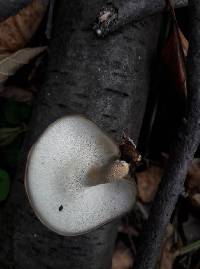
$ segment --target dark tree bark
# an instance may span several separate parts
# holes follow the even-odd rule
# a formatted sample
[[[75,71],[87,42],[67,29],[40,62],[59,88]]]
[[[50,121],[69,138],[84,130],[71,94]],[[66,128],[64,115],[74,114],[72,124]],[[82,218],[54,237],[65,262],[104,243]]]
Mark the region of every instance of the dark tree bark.
[[[160,253],[161,245],[164,235],[166,227],[169,222],[179,196],[184,190],[184,183],[188,169],[188,167],[194,156],[200,141],[200,4],[198,0],[190,0],[189,3],[190,25],[190,32],[189,48],[187,66],[187,86],[188,90],[187,111],[185,118],[182,123],[169,157],[169,162],[159,188],[158,193],[155,199],[150,213],[150,217],[144,227],[143,235],[141,238],[141,244],[137,255],[136,256],[136,261],[134,267],[136,269],[151,269],[155,268],[156,261]]]
[[[124,30],[104,40],[97,39],[91,28],[91,23],[95,20],[95,16],[104,1],[100,0],[68,0],[59,0],[55,12],[55,22],[49,51],[50,55],[44,84],[36,102],[31,124],[31,130],[28,135],[27,150],[41,133],[51,122],[64,115],[73,114],[83,114],[90,118],[113,137],[118,140],[124,128],[128,128],[133,139],[137,142],[143,118],[148,92],[152,63],[156,56],[156,51],[160,27],[160,16],[153,17],[134,26],[130,25]],[[69,238],[60,236],[48,230],[40,222],[34,215],[28,203],[24,189],[23,177],[21,174],[13,185],[10,198],[0,216],[0,241],[4,243],[0,247],[0,267],[5,269],[9,268],[26,269],[61,269],[66,268],[81,269],[85,268],[92,269],[109,269],[111,265],[111,258],[117,232],[117,221],[106,225],[86,235]]]
[[[16,1],[10,0],[0,0],[0,21],[1,21],[7,18],[7,17],[15,15],[19,10],[23,8],[30,3],[31,3],[31,0],[20,0]]]
[[[113,0],[111,5],[110,1],[104,3],[104,4],[101,8],[99,13],[100,13],[97,17],[97,22],[94,26],[94,30],[95,30],[98,36],[105,36],[112,32],[113,32],[134,21],[135,22],[145,18],[162,11],[167,10],[166,5],[166,0],[147,0],[143,1],[139,0]],[[188,0],[174,0],[173,2],[175,7],[178,8],[186,6],[188,4]],[[102,19],[102,14],[106,14],[104,13],[109,14],[106,19]]]

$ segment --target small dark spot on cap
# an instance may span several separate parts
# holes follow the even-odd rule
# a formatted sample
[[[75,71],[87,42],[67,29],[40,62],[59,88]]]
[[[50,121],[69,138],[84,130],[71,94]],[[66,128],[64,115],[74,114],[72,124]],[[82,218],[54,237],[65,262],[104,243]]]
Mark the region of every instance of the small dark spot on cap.
[[[59,211],[62,211],[63,210],[63,206],[61,205],[60,204]]]

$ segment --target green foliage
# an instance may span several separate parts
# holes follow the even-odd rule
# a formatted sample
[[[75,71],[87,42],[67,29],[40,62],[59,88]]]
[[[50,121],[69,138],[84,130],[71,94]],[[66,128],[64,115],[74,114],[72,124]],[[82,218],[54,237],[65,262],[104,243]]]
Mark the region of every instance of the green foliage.
[[[1,166],[0,173],[0,201],[5,200],[8,193],[10,184],[10,180],[15,176],[17,170],[18,162],[20,154],[20,150],[24,136],[23,135],[27,130],[26,124],[30,117],[31,105],[25,103],[21,103],[16,101],[12,99],[8,99],[0,98],[0,162]],[[8,173],[4,171],[8,171]]]
[[[0,128],[0,147],[1,147],[11,144],[17,137],[17,136],[26,130],[24,127],[15,127],[13,128]]]
[[[4,113],[5,121],[9,124],[15,125],[19,125],[20,123],[24,122],[29,118],[30,114],[30,109],[31,109],[30,105],[22,103],[17,102],[13,100],[9,100],[6,104],[4,108]]]

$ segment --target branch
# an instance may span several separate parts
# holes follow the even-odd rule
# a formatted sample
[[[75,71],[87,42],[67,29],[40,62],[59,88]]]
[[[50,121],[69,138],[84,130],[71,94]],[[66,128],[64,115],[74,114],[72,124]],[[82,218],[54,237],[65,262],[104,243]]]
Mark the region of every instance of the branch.
[[[200,240],[197,241],[192,243],[188,245],[176,250],[173,256],[174,256],[174,258],[178,257],[179,256],[184,255],[195,250],[200,249]]]
[[[65,115],[76,114],[82,114],[94,121],[104,130],[117,140],[121,137],[121,130],[128,128],[132,137],[137,140],[140,130],[145,110],[146,101],[149,93],[150,67],[156,51],[160,32],[160,16],[153,17],[146,21],[139,29],[135,28],[126,30],[126,40],[121,33],[116,35],[111,40],[107,39],[102,42],[93,37],[93,32],[81,30],[89,25],[94,13],[99,7],[99,1],[90,0],[84,1],[58,0],[55,7],[53,31],[49,49],[49,57],[44,82],[35,102],[30,128],[21,156],[22,161],[29,148],[48,125],[57,119]],[[84,269],[111,269],[111,259],[117,232],[117,222],[112,222],[88,234],[75,237],[63,237],[48,230],[33,214],[24,191],[23,177],[20,173],[13,183],[9,197],[4,207],[0,208],[0,242],[4,242],[0,248],[0,268],[10,268],[31,269],[36,268],[41,269],[54,268],[59,269],[63,268]],[[21,162],[21,172],[23,169],[23,162]],[[141,37],[138,39],[134,36]]]
[[[7,17],[15,15],[19,10],[23,8],[30,3],[31,3],[31,0],[20,0],[16,1],[10,0],[0,0],[0,21],[1,21],[7,18]]]
[[[147,222],[141,239],[141,243],[139,247],[134,268],[137,269],[153,269],[155,266],[162,242],[166,227],[169,222],[179,196],[184,189],[184,181],[187,173],[188,167],[196,151],[199,144],[200,132],[200,5],[199,0],[189,0],[190,22],[190,46],[188,55],[187,70],[188,100],[186,118],[182,124],[174,145],[172,148],[168,165],[166,169],[165,174],[159,187],[159,191],[153,204],[150,216]]]
[[[107,36],[110,32],[113,32],[125,25],[134,21],[138,21],[144,18],[154,14],[162,11],[166,8],[166,4],[165,0],[142,0],[144,1],[138,0],[113,0],[113,3],[108,3],[103,6],[100,11],[97,17],[97,21],[94,26],[94,30],[99,37]],[[189,0],[174,0],[175,6],[177,8],[187,6]]]

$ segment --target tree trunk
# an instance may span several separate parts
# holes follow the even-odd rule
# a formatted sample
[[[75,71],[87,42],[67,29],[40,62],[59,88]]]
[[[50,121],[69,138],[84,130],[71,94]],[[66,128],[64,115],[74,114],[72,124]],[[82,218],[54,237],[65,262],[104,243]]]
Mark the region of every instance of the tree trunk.
[[[97,39],[90,26],[95,19],[95,15],[104,2],[103,0],[90,0],[86,1],[76,0],[61,0],[57,2],[52,40],[49,49],[50,55],[46,75],[42,89],[37,99],[31,122],[31,131],[28,135],[26,146],[26,151],[42,132],[51,122],[64,115],[73,114],[82,114],[93,120],[99,126],[118,141],[124,128],[128,128],[131,137],[137,142],[144,114],[148,93],[152,63],[156,56],[156,51],[160,28],[160,16],[156,16],[135,25],[129,25],[121,32],[116,33],[105,39]],[[10,198],[1,214],[1,226],[0,241],[4,243],[0,247],[4,249],[0,250],[0,267],[5,269],[9,268],[26,269],[61,269],[65,268],[76,269],[107,269],[111,268],[111,258],[117,232],[117,221],[106,225],[86,235],[74,237],[62,237],[48,230],[34,215],[28,203],[24,189],[23,178],[20,174],[12,187]]]

